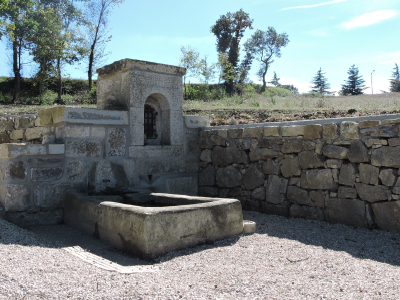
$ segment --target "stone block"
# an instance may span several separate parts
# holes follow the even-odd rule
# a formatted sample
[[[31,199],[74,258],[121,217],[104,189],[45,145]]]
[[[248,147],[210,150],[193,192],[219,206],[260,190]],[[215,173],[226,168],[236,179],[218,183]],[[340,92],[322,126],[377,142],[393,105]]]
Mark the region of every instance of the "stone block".
[[[11,140],[20,140],[24,139],[24,135],[25,131],[24,129],[19,129],[21,130],[15,130],[10,133],[10,136]],[[4,143],[1,141],[1,137],[0,139],[0,143]],[[0,134],[1,136],[1,132]]]
[[[376,146],[386,146],[388,144],[387,140],[381,139],[369,139],[365,141],[365,144],[368,148],[372,147],[376,148]]]
[[[350,121],[345,121],[341,123],[340,130],[340,135],[342,139],[349,140],[359,139],[358,128],[358,123]]]
[[[323,139],[328,140],[333,140],[339,137],[339,132],[337,124],[333,123],[329,123],[327,124],[323,124]]]
[[[65,145],[63,144],[48,144],[48,154],[51,155],[57,155],[64,154],[65,152]]]
[[[5,170],[5,178],[7,179],[11,179],[24,181],[26,180],[27,172],[27,168],[26,164],[22,161],[17,161],[13,162],[9,162]]]
[[[12,118],[8,118],[0,117],[0,132],[7,130],[13,130],[14,128],[14,124]]]
[[[63,176],[63,170],[64,170],[62,166],[56,166],[58,167],[40,168],[31,168],[31,180],[34,181],[55,181],[59,179]]]
[[[360,182],[367,184],[376,185],[378,185],[379,168],[372,166],[368,164],[360,164],[359,167],[359,178]]]
[[[298,218],[315,220],[324,221],[325,219],[323,210],[317,207],[301,206],[303,205],[300,205],[294,204],[290,206],[289,211],[291,217]]]
[[[199,186],[211,186],[215,185],[216,181],[215,169],[213,165],[208,165],[207,167],[199,172],[198,183]]]
[[[372,203],[385,200],[389,200],[391,195],[391,194],[390,190],[386,187],[380,185],[376,185],[374,186],[361,183],[356,183],[355,185],[359,196],[361,199]]]
[[[206,149],[202,151],[200,155],[200,160],[206,162],[212,162],[212,155],[213,151],[208,149]]]
[[[198,188],[198,192],[199,196],[210,197],[214,197],[218,196],[218,188],[216,187],[210,187],[206,186],[208,187],[200,187]]]
[[[304,139],[308,139],[313,140],[320,139],[322,138],[323,126],[319,124],[316,124],[312,125],[308,125],[304,126]]]
[[[303,147],[303,139],[299,138],[291,138],[293,139],[289,139],[284,142],[281,148],[281,152],[289,154],[290,153],[298,153],[302,151]]]
[[[124,168],[123,163],[106,161],[107,160],[102,160],[93,163],[90,165],[88,175],[88,189],[89,193],[94,193],[94,194],[107,192],[108,193],[118,193],[125,188],[129,186],[129,179],[126,171]]]
[[[228,130],[226,129],[218,129],[217,131],[217,135],[225,139],[228,138]]]
[[[126,130],[123,128],[112,128],[108,131],[107,146],[107,152],[109,156],[116,157],[120,157],[125,156],[126,152],[127,143],[126,134]]]
[[[298,204],[311,206],[313,205],[310,197],[307,191],[296,186],[288,186],[287,191],[287,198],[290,202]]]
[[[255,200],[264,201],[265,201],[266,198],[265,189],[264,187],[259,187],[255,189],[254,189],[251,194],[251,198]]]
[[[360,121],[359,124],[359,128],[362,129],[367,128],[376,127],[380,126],[381,122],[382,121],[376,120],[366,120],[364,121]]]
[[[210,139],[212,145],[215,146],[226,146],[226,140],[220,136],[215,134],[211,135],[209,139]]]
[[[260,205],[260,212],[269,215],[276,215],[285,217],[289,217],[289,209],[288,205],[285,204],[281,205],[271,204],[267,202],[261,202]]]
[[[365,202],[360,200],[353,199],[329,198],[326,200],[325,217],[326,221],[333,223],[338,223],[350,226],[360,227],[365,228],[367,227],[366,208]]]
[[[235,142],[237,148],[241,150],[249,150],[251,148],[252,144],[252,139],[248,138],[244,139],[236,139]]]
[[[252,151],[250,152],[249,157],[251,162],[256,162],[260,160],[265,160],[277,157],[279,156],[279,152],[271,149],[263,148],[259,148]]]
[[[187,195],[197,195],[198,193],[198,179],[195,177],[180,177],[176,178],[172,178],[166,179],[166,193],[174,194]]]
[[[336,183],[334,182],[331,169],[319,169],[315,170],[307,170],[302,172],[301,177],[301,187],[305,189],[328,190],[335,190],[337,187]]]
[[[262,185],[264,185],[265,176],[263,172],[261,172],[255,164],[251,164],[247,170],[246,171],[244,175],[243,186],[244,184],[245,189],[250,190],[252,190]]]
[[[314,151],[302,151],[304,152],[300,152],[298,156],[299,164],[302,169],[310,169],[322,167],[324,166],[324,162],[322,157],[318,156]]]
[[[335,145],[325,145],[323,148],[323,155],[329,158],[340,159],[346,159],[349,151],[347,148]]]
[[[348,186],[353,187],[355,183],[356,178],[357,170],[356,166],[353,164],[343,164],[340,170],[339,179],[339,184]]]
[[[269,159],[267,161],[263,163],[262,167],[265,174],[270,175],[279,175],[280,173],[280,163],[273,161],[275,160]]]
[[[393,147],[400,146],[400,138],[392,138],[388,140],[390,148],[391,147]],[[387,145],[386,143],[385,145]]]
[[[360,129],[360,133],[365,136],[376,137],[384,137],[388,138],[389,137],[393,137],[396,135],[393,131],[393,129],[390,125],[389,127],[385,126],[379,126],[381,127],[370,128]]]
[[[279,127],[277,126],[267,126],[269,127],[264,127],[264,131],[263,135],[266,137],[277,136],[279,136]]]
[[[299,187],[301,186],[301,182],[300,177],[291,177],[289,180],[289,185],[291,186],[293,185]]]
[[[393,186],[397,178],[397,172],[394,171],[396,170],[390,169],[384,169],[380,171],[379,178],[381,180],[382,184],[386,186],[391,187]]]
[[[338,190],[338,197],[341,198],[349,198],[353,199],[357,198],[357,192],[355,188],[350,187],[340,186]]]
[[[4,206],[5,211],[10,212],[16,212],[25,211],[30,208],[29,189],[26,185],[18,184],[7,184],[0,186],[0,203]]]
[[[277,204],[281,204],[285,202],[285,195],[287,190],[288,184],[288,180],[280,177],[276,175],[269,175],[268,178],[268,184],[266,188],[266,201],[270,203]]]
[[[96,127],[92,126],[90,135],[92,139],[104,139],[106,134],[106,132],[105,127]]]
[[[313,206],[320,207],[322,208],[325,207],[325,194],[323,191],[319,190],[317,191],[310,191],[309,194],[310,197],[312,202]]]
[[[14,121],[14,125],[15,129],[22,129],[27,128],[34,127],[35,122],[36,118],[33,116],[21,116],[19,117],[15,117]]]
[[[0,132],[0,144],[7,143],[11,142],[10,141],[10,138],[7,133],[8,132]]]
[[[210,126],[210,118],[207,116],[184,116],[184,119],[186,128],[199,128],[206,127]]]
[[[217,146],[213,149],[212,156],[212,161],[214,165],[219,166],[227,166],[234,163],[241,164],[247,164],[248,162],[248,158],[245,152],[243,151],[230,148],[225,148],[218,146]]]
[[[15,158],[24,155],[43,155],[48,154],[47,150],[46,145],[31,144],[19,143],[14,143],[12,144],[0,144],[0,158]]]
[[[305,151],[315,150],[316,148],[316,142],[310,141],[306,141],[308,140],[304,141],[303,142],[302,149]]]
[[[263,127],[246,127],[248,128],[244,128],[243,137],[246,138],[257,138],[261,139],[263,136]]]
[[[237,128],[233,129],[229,129],[227,130],[228,134],[228,138],[236,139],[238,138],[242,138],[243,134],[243,128]]]
[[[399,219],[400,211],[400,201],[392,201],[390,202],[385,202],[375,203],[371,204],[374,215],[374,219],[376,224],[378,228],[383,230],[395,233],[400,233],[400,217]]]
[[[286,157],[281,163],[281,169],[282,175],[286,178],[290,178],[294,176],[300,176],[301,174],[301,170],[299,165],[299,161],[298,157]]]
[[[75,140],[71,140],[66,142],[65,147],[65,156],[68,157],[99,157],[101,154],[101,148],[102,148],[100,143],[95,141]]]
[[[40,207],[47,208],[62,208],[64,200],[68,191],[73,191],[84,192],[84,184],[80,183],[75,184],[67,183],[61,183],[57,184],[43,185],[43,195],[42,200],[35,204]]]
[[[305,126],[301,125],[297,125],[293,126],[282,126],[281,129],[282,136],[290,137],[303,136],[304,134],[304,132]]]
[[[400,123],[400,119],[385,119],[387,120],[382,120],[381,123],[381,125],[391,125],[398,124]]]
[[[32,128],[27,128],[25,131],[25,139],[28,141],[39,139],[41,139],[44,133],[44,128],[42,127],[36,127]]]
[[[65,138],[76,138],[89,139],[91,130],[90,126],[70,125],[68,123],[65,127]]]
[[[85,173],[85,167],[82,161],[76,160],[78,161],[69,161],[67,164],[67,179],[72,181],[81,179]]]
[[[240,186],[243,184],[243,176],[241,172],[236,168],[232,166],[229,166],[225,168],[219,168],[216,173],[216,178],[217,184],[219,187],[226,188],[231,188],[235,187]]]
[[[396,146],[398,147],[382,147],[378,149],[373,150],[371,154],[371,164],[375,166],[391,167],[396,168],[400,168],[400,146]]]
[[[370,160],[367,147],[359,140],[355,141],[353,141],[350,146],[347,156],[350,161],[350,162],[357,163],[369,162]]]
[[[342,160],[338,159],[327,159],[325,163],[326,168],[339,169],[341,168],[342,164]]]

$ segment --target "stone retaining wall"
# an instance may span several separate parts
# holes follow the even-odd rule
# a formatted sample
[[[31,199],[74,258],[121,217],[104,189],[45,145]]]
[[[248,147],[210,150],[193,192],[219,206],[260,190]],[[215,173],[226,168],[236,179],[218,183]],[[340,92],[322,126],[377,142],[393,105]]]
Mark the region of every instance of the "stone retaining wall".
[[[52,128],[45,128],[41,126],[38,122],[38,115],[23,115],[21,116],[12,116],[0,117],[0,144],[9,143],[18,143],[22,142],[37,143],[41,143],[43,136],[49,134],[49,130]]]
[[[243,209],[253,210],[265,213],[319,220],[367,228],[378,228],[389,231],[400,232],[400,182],[399,174],[400,162],[400,117],[396,115],[396,119],[381,120],[377,117],[355,122],[351,120],[322,120],[320,125],[315,121],[292,126],[284,125],[259,124],[251,126],[227,126],[205,129],[201,132],[200,147],[199,195],[212,196],[236,198],[241,200]]]

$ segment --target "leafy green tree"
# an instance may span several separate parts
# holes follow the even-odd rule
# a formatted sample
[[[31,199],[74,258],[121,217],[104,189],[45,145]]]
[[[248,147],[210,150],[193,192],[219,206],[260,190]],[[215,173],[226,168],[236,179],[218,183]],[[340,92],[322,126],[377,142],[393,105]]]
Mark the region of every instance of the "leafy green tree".
[[[311,93],[319,93],[323,95],[331,93],[327,90],[330,89],[330,85],[327,81],[327,77],[326,79],[325,74],[322,70],[322,68],[320,68],[316,75],[313,78],[312,82],[314,85],[312,88]]]
[[[399,68],[397,63],[395,63],[395,67],[392,69],[394,70],[392,73],[392,78],[390,81],[390,92],[400,92],[400,77]]]
[[[102,63],[105,56],[105,44],[112,38],[108,34],[108,18],[113,8],[123,2],[125,0],[93,0],[87,2],[85,18],[88,22],[86,26],[87,31],[86,42],[88,44],[89,52],[87,75],[88,73],[89,90],[92,90],[92,78],[94,74],[94,66],[98,66]]]
[[[186,73],[183,77],[184,83],[184,99],[187,99],[186,78],[187,77],[193,77],[197,76],[199,69],[199,53],[194,49],[189,46],[186,48],[182,45],[181,49],[180,66],[186,68]]]
[[[281,57],[281,48],[286,47],[289,42],[288,36],[286,33],[278,34],[273,27],[268,27],[267,31],[258,30],[252,35],[250,39],[245,42],[245,47],[253,56],[256,60],[260,62],[260,68],[258,72],[259,77],[263,80],[263,85],[261,91],[265,91],[266,85],[266,79],[265,79],[269,66],[274,62],[273,57]]]
[[[365,81],[361,75],[359,75],[359,71],[357,67],[353,64],[349,69],[347,73],[348,73],[349,77],[348,78],[345,82],[346,82],[346,84],[342,84],[342,87],[340,93],[342,95],[356,95],[363,94],[363,90],[367,89],[364,85]]]
[[[216,70],[216,64],[210,64],[208,61],[208,56],[205,56],[198,64],[198,70],[197,75],[201,82],[207,84],[215,78]]]
[[[276,87],[278,87],[282,84],[279,83],[280,78],[277,77],[276,72],[274,72],[274,76],[273,79],[268,83],[270,83]]]
[[[247,28],[252,29],[252,25],[253,21],[246,12],[241,9],[233,14],[229,12],[225,15],[222,15],[211,28],[211,32],[217,37],[217,50],[220,56],[222,54],[226,54],[228,63],[224,63],[224,68],[230,68],[230,70],[226,69],[221,73],[230,74],[228,79],[224,78],[226,80],[226,90],[230,95],[233,91],[234,80],[232,74],[233,73],[238,73],[240,46],[240,42],[243,37],[244,33]],[[240,66],[242,70],[246,70],[249,65],[248,64]]]
[[[5,20],[4,21],[1,12],[0,14],[0,40],[5,33],[5,29],[3,27]],[[4,11],[8,6],[8,0],[0,0],[0,11]]]

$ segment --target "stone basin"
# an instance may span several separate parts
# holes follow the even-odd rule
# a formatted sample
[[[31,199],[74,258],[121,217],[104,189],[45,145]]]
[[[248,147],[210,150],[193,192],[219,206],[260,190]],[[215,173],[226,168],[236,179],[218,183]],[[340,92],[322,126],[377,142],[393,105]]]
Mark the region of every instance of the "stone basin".
[[[243,233],[243,219],[240,201],[235,199],[214,198],[156,193],[137,193],[120,196],[90,196],[73,192],[68,192],[65,198],[64,209],[64,222],[73,227],[78,228],[93,236],[109,243],[116,248],[144,259],[153,259],[172,251],[207,243],[226,238],[233,235]]]

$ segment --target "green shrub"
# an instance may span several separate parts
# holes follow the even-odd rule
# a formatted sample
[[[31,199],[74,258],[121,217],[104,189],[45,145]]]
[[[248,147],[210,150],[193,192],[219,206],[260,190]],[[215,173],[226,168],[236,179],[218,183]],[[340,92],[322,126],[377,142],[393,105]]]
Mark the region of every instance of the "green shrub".
[[[43,93],[43,94],[38,96],[38,100],[39,104],[44,105],[53,105],[56,100],[57,100],[58,94],[52,91],[48,90]]]
[[[277,96],[284,97],[288,96],[292,94],[291,91],[288,90],[280,87],[269,87],[261,94],[268,96]]]
[[[0,103],[5,103],[6,101],[5,97],[2,95],[1,90],[0,93]]]

